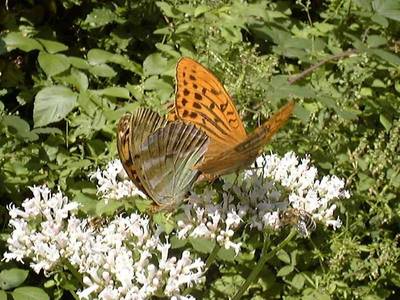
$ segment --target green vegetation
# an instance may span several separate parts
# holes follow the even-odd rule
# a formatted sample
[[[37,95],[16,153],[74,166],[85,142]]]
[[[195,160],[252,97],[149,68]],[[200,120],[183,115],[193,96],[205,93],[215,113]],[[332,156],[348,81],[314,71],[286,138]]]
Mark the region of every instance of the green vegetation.
[[[263,1],[225,1],[221,0],[165,1],[26,0],[3,2],[0,12],[0,208],[2,230],[0,252],[6,251],[6,240],[9,234],[7,205],[19,205],[30,193],[28,186],[46,184],[54,190],[58,185],[72,199],[86,203],[85,212],[96,214],[95,185],[88,178],[88,173],[117,157],[115,125],[122,114],[142,105],[165,114],[169,102],[174,96],[174,67],[180,56],[193,57],[214,71],[233,96],[249,132],[290,98],[297,102],[295,115],[268,146],[268,150],[283,154],[291,150],[302,156],[308,154],[322,173],[333,174],[346,179],[351,198],[338,204],[343,227],[336,231],[320,228],[308,239],[296,238],[267,263],[259,280],[251,286],[245,296],[250,299],[397,299],[400,295],[400,55],[400,4],[399,0]],[[254,236],[234,260],[218,261],[206,276],[205,288],[191,293],[200,299],[216,299],[232,297],[255,266],[262,247],[262,236]],[[14,299],[25,299],[26,293],[41,299],[44,290],[53,299],[72,299],[68,277],[56,275],[50,279],[36,274],[26,265],[0,262],[0,278],[15,276],[13,283],[0,284],[3,290],[15,289]],[[328,57],[343,54],[342,59],[328,61],[309,74],[290,84],[289,79]],[[0,299],[5,299],[5,292],[0,289]],[[348,49],[355,53],[346,56]]]

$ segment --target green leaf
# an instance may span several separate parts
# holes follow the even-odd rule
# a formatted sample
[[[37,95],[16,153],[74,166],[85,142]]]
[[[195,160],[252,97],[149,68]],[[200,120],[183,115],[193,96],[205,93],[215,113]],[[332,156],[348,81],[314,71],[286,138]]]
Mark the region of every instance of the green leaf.
[[[375,0],[372,2],[372,6],[375,12],[380,15],[388,18],[393,20],[400,21],[400,2],[397,0]]]
[[[144,81],[144,89],[147,90],[155,90],[161,99],[163,103],[169,100],[174,91],[174,88],[167,82],[163,79],[156,76],[153,76]]]
[[[83,25],[90,28],[95,28],[102,27],[108,24],[115,22],[120,23],[124,21],[124,20],[117,15],[111,8],[107,8],[103,7],[104,8],[97,8],[93,9],[93,11],[88,14],[85,21]]]
[[[17,116],[11,115],[4,115],[2,119],[2,124],[8,127],[11,133],[15,134],[20,138],[24,140],[33,141],[37,140],[39,138],[38,137],[34,132],[30,131],[30,127],[28,123],[24,120]]]
[[[8,270],[4,270],[0,272],[0,288],[4,290],[6,290],[14,288],[22,284],[26,279],[30,271],[16,268],[13,268]]]
[[[290,264],[291,262],[291,260],[289,254],[285,251],[283,250],[279,250],[276,255],[278,259],[286,263],[286,264]]]
[[[0,300],[7,300],[7,293],[5,292],[6,291],[0,290]]]
[[[121,87],[111,87],[105,89],[93,91],[95,94],[100,95],[108,96],[113,97],[129,99],[130,97],[129,90],[125,88]]]
[[[162,11],[167,17],[176,18],[177,18],[180,16],[179,11],[169,4],[165,2],[161,1],[157,1],[156,4]]]
[[[100,49],[92,49],[88,51],[87,58],[89,62],[89,63],[94,65],[107,63],[112,58],[113,54],[113,53]]]
[[[123,205],[122,201],[120,201],[111,199],[107,201],[107,203],[103,200],[97,201],[96,208],[96,215],[100,216],[103,215],[107,215],[111,216]]]
[[[110,78],[116,76],[117,74],[111,67],[105,64],[101,64],[103,65],[96,65],[91,67],[89,71],[94,75],[96,76],[103,77],[108,77]]]
[[[292,272],[293,272],[294,268],[292,265],[288,265],[283,267],[278,271],[277,275],[278,277],[282,277],[286,276]]]
[[[304,287],[305,279],[303,275],[303,274],[299,273],[301,274],[296,274],[290,282],[292,286],[299,290],[303,288]]]
[[[164,74],[170,71],[174,70],[175,62],[176,61],[169,60],[163,56],[159,53],[155,53],[148,56],[146,58],[143,63],[143,71],[145,76],[157,75]]]
[[[384,114],[382,112],[379,116],[379,119],[381,123],[385,128],[388,132],[390,130],[393,124],[392,125],[392,121]]]
[[[400,64],[400,58],[399,56],[385,50],[381,49],[369,49],[368,52],[386,61],[396,67],[398,67]]]
[[[232,262],[235,260],[236,256],[236,254],[234,250],[230,248],[228,249],[224,248],[226,247],[221,247],[219,250],[217,255],[219,259],[224,260],[222,261],[227,261]]]
[[[41,51],[39,54],[38,59],[39,64],[46,74],[50,77],[54,75],[58,74],[66,70],[70,67],[70,64],[66,56],[62,54],[48,54],[44,52]]]
[[[45,39],[42,39],[38,38],[37,41],[38,41],[43,45],[45,49],[48,53],[52,54],[63,51],[68,50],[68,46],[59,42]]]
[[[195,250],[201,253],[211,253],[215,245],[215,242],[216,241],[203,238],[189,238],[189,240]]]
[[[25,36],[20,32],[11,32],[6,35],[6,36],[2,38],[6,45],[7,51],[11,51],[15,49],[19,49],[23,51],[28,52],[34,50],[43,50],[43,48],[39,42],[32,38],[27,37]]]
[[[295,106],[294,115],[301,120],[304,124],[308,124],[311,114],[303,105],[299,104],[298,104]]]
[[[35,287],[22,287],[14,290],[12,293],[14,300],[48,300],[50,299],[46,292],[42,289]]]
[[[67,57],[71,65],[75,67],[75,68],[82,69],[89,69],[91,67],[87,61],[81,58],[77,57]]]
[[[170,238],[171,248],[174,249],[178,249],[184,247],[187,243],[187,239],[180,239],[175,235],[174,235]]]
[[[389,22],[388,21],[386,17],[385,19],[385,17],[378,14],[374,14],[371,18],[372,21],[380,25],[385,28],[387,28],[389,26]]]
[[[211,9],[211,7],[204,5],[199,5],[195,8],[194,15],[196,17],[198,17]]]
[[[369,35],[367,38],[367,42],[368,46],[373,48],[388,44],[387,43],[387,39],[382,36],[378,35]]]
[[[169,234],[173,231],[176,226],[176,223],[170,215],[162,212],[160,212],[153,215],[153,221],[160,226],[163,231],[167,234]]]
[[[47,125],[54,122],[58,122],[68,115],[68,113],[72,111],[76,104],[77,94],[68,88],[63,86],[53,86],[51,87],[47,87],[39,91],[35,98],[34,108],[33,112],[33,116],[35,127],[39,127]]]
[[[63,135],[63,133],[59,128],[49,127],[43,127],[41,128],[36,128],[31,131],[32,133],[39,134],[44,134],[59,135]]]

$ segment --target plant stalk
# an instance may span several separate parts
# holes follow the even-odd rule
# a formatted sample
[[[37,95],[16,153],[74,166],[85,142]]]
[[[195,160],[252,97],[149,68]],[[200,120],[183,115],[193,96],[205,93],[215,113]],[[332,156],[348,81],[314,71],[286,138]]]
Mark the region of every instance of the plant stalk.
[[[293,227],[292,229],[287,237],[279,244],[272,250],[269,252],[264,252],[258,262],[256,266],[250,274],[243,285],[241,286],[239,290],[236,294],[232,299],[233,300],[239,300],[247,290],[251,283],[253,283],[258,276],[261,271],[264,267],[265,263],[270,259],[275,256],[276,253],[280,250],[287,244],[289,243],[296,234],[296,231]],[[265,244],[268,241],[264,241]]]

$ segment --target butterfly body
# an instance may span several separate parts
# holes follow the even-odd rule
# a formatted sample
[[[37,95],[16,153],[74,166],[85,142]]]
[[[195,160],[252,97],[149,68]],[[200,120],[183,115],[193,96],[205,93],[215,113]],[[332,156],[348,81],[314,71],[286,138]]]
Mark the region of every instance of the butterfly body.
[[[134,184],[155,202],[159,208],[173,207],[183,201],[191,187],[199,175],[199,171],[192,168],[201,161],[207,148],[208,138],[201,130],[192,125],[185,124],[181,122],[169,122],[150,110],[141,108],[134,113],[125,115],[120,119],[117,129],[117,145],[119,155],[124,168]]]
[[[195,166],[206,177],[210,178],[231,173],[247,167],[253,163],[256,158],[262,151],[265,144],[269,141],[279,128],[283,126],[293,112],[294,102],[289,102],[271,118],[251,133],[247,135],[243,124],[230,96],[214,74],[202,65],[189,58],[183,58],[177,63],[176,76],[177,85],[176,89],[175,110],[168,118],[180,120],[186,123],[193,124],[202,129],[211,139],[204,160]]]

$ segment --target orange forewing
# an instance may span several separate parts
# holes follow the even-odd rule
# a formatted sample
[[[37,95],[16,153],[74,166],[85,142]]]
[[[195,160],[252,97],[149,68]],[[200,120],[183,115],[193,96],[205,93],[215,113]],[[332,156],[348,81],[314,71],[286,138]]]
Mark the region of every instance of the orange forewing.
[[[271,118],[247,136],[243,124],[231,98],[215,75],[209,70],[197,62],[189,58],[182,58],[178,62],[176,70],[176,85],[175,110],[168,115],[168,120],[181,120],[186,123],[192,123],[203,130],[210,138],[210,143],[203,162],[195,167],[203,172],[205,179],[234,172],[249,166],[262,151],[265,144],[269,141],[279,128],[283,126],[293,112],[294,102],[290,102]]]
[[[213,73],[195,61],[189,58],[183,58],[178,61],[176,72],[176,79],[177,83],[176,87],[175,110],[179,119],[196,125],[200,128],[215,142],[222,145],[232,145],[232,143],[238,143],[246,137],[244,126],[236,109],[230,97],[222,85]]]

